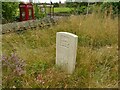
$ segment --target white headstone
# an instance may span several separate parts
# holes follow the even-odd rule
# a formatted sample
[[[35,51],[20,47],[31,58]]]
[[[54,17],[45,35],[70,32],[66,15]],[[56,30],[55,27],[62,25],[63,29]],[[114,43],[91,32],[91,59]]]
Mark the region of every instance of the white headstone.
[[[67,71],[68,74],[72,74],[75,68],[76,60],[76,55],[77,51],[76,53],[77,48],[78,36],[71,33],[65,32],[57,32],[56,45],[56,65],[60,66],[60,67],[66,71]]]

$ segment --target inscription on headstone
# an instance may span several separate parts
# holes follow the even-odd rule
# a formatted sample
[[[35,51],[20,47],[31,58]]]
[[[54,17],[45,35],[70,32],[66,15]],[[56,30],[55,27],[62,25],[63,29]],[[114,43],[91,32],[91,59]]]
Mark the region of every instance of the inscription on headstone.
[[[78,38],[78,36],[71,33],[65,32],[57,32],[56,43],[56,65],[58,65],[59,66],[70,74],[72,74],[75,68],[76,58],[76,53]]]

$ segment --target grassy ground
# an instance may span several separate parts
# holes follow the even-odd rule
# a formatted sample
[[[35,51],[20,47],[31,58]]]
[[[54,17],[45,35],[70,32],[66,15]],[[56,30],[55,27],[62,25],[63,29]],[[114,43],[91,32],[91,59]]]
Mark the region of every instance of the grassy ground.
[[[72,16],[69,18],[64,18],[60,20],[59,19],[58,25],[50,27],[50,28],[39,30],[29,30],[19,33],[15,33],[5,34],[3,35],[2,46],[3,55],[11,56],[9,55],[15,51],[17,55],[17,56],[24,60],[26,63],[25,71],[26,69],[26,74],[19,76],[12,75],[12,74],[9,69],[9,67],[6,71],[4,67],[3,70],[3,87],[10,87],[37,88],[69,88],[67,87],[72,88],[76,87],[81,88],[95,87],[100,88],[111,87],[112,88],[118,87],[117,81],[118,79],[118,27],[118,23],[117,18],[113,19],[107,18],[109,17],[103,18],[100,16],[102,15],[93,14],[86,16]],[[56,52],[55,54],[56,48],[56,41],[55,43],[56,37],[56,32],[61,32],[59,31],[64,31],[76,34],[79,38],[78,39],[77,58],[76,62],[77,62],[75,70],[73,74],[72,75],[68,75],[63,71],[59,68],[55,66],[55,60]]]
[[[54,12],[56,13],[61,12],[68,12],[68,13],[73,9],[66,7],[57,7],[59,8],[54,8]]]
[[[73,8],[63,7],[55,7],[54,9],[54,13],[69,13],[72,9],[73,11]],[[50,12],[49,8],[46,8],[47,13],[49,13]]]

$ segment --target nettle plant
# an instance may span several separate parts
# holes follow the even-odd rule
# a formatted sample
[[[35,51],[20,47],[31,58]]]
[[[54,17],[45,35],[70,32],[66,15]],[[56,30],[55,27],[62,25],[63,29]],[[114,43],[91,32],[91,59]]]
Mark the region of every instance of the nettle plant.
[[[2,55],[2,64],[3,70],[6,69],[7,71],[8,72],[13,75],[17,75],[18,76],[22,75],[26,73],[25,68],[26,64],[25,61],[20,58],[15,54],[17,53],[12,53],[9,57],[5,55]],[[4,73],[4,72],[3,71],[3,73]]]

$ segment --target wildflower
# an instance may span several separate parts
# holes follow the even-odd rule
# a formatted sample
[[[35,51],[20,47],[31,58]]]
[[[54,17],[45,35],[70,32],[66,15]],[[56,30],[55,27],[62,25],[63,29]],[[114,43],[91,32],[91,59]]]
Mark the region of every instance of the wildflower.
[[[14,85],[13,88],[16,88]]]
[[[25,62],[18,57],[17,56],[14,52],[13,55],[12,53],[10,57],[8,57],[4,55],[2,56],[3,66],[6,66],[11,68],[13,72],[13,73],[17,73],[19,75],[25,74],[27,72],[24,70],[25,64],[26,66]]]
[[[42,75],[40,73],[37,77],[37,81],[43,84],[45,83],[42,78]]]

